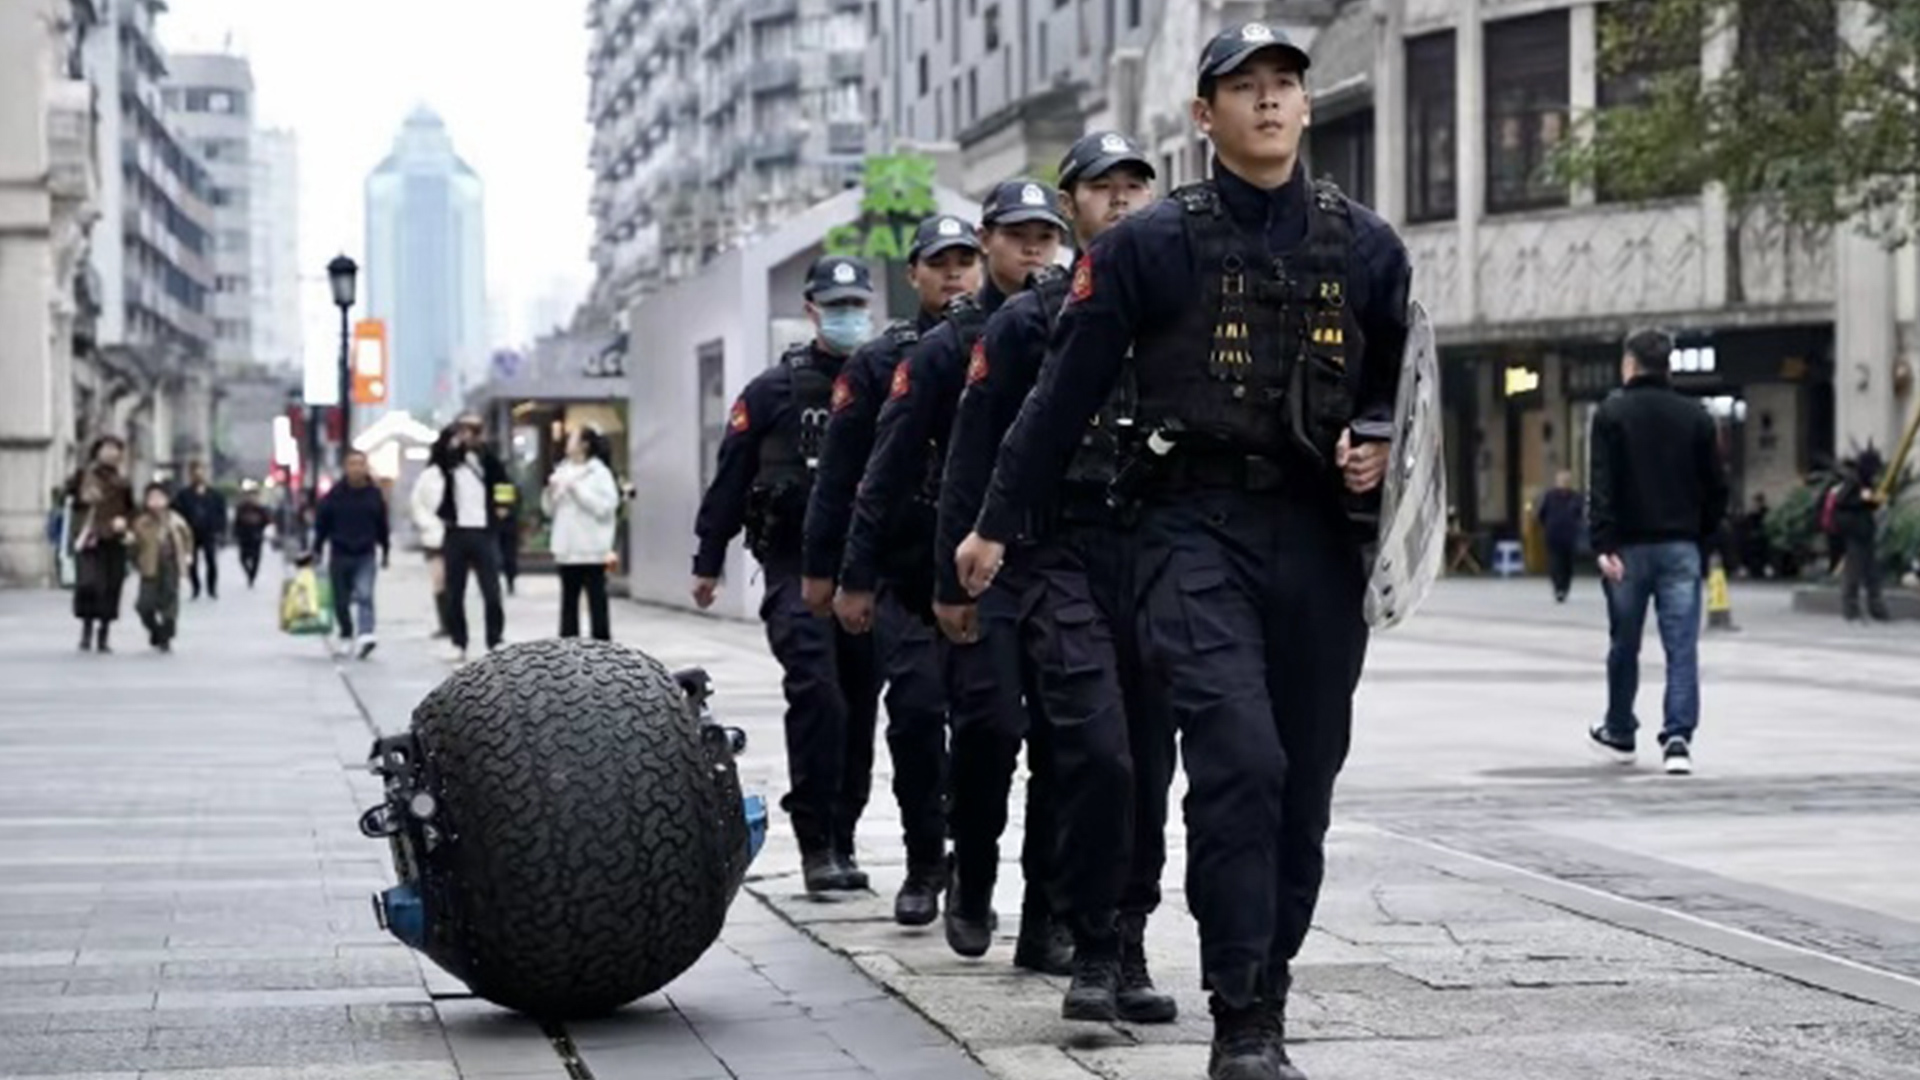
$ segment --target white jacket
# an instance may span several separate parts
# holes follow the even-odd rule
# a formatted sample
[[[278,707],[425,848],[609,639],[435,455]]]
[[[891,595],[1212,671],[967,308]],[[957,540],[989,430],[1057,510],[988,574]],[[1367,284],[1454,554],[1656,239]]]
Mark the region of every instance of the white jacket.
[[[445,491],[445,475],[439,467],[428,465],[417,477],[410,493],[409,504],[410,517],[423,548],[431,552],[438,552],[444,544],[445,523],[439,514]]]
[[[542,505],[551,520],[550,549],[558,565],[602,565],[612,553],[620,493],[612,471],[597,458],[589,458],[582,464],[565,459],[556,467],[542,496]]]

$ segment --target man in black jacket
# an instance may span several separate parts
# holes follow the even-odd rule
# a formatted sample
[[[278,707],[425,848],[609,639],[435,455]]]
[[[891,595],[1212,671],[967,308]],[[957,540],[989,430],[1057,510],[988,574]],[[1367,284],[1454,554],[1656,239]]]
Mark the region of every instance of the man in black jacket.
[[[345,476],[322,500],[317,509],[313,553],[317,556],[330,546],[328,562],[337,625],[343,651],[353,648],[363,660],[376,648],[374,594],[376,574],[375,554],[377,548],[380,566],[386,566],[390,551],[390,533],[385,491],[370,477],[368,459],[362,451],[351,450],[345,458]]]
[[[465,608],[465,591],[469,572],[476,576],[484,602],[486,647],[490,651],[501,644],[504,634],[504,609],[501,597],[501,553],[496,524],[512,499],[514,488],[505,467],[487,445],[483,420],[469,413],[457,419],[448,463],[443,468],[446,481],[438,516],[448,525],[443,548],[446,574],[445,615],[456,663],[467,661],[469,637]]]
[[[205,463],[195,460],[189,467],[189,483],[175,492],[172,497],[173,509],[188,523],[193,534],[194,550],[188,570],[192,599],[198,599],[202,590],[200,567],[204,560],[206,594],[217,600],[218,554],[220,543],[228,528],[227,504],[221,492],[209,484]]]
[[[1701,581],[1708,543],[1727,511],[1728,485],[1719,449],[1717,427],[1700,403],[1675,391],[1670,381],[1671,336],[1659,330],[1639,330],[1627,338],[1622,364],[1623,387],[1596,409],[1591,432],[1590,531],[1609,604],[1611,646],[1608,659],[1609,708],[1603,722],[1589,729],[1590,745],[1621,765],[1633,763],[1638,722],[1633,710],[1638,687],[1638,654],[1650,600],[1656,606],[1658,627],[1667,658],[1667,683],[1661,744],[1667,773],[1691,773],[1690,747],[1699,715],[1698,640],[1701,616]]]

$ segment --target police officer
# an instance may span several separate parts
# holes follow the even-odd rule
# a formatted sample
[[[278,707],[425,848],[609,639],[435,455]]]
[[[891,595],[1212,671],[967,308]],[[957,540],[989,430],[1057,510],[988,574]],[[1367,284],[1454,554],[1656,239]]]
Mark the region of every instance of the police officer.
[[[846,634],[808,611],[801,597],[799,574],[802,523],[830,406],[833,383],[848,356],[872,335],[869,308],[872,290],[867,268],[856,260],[827,256],[810,266],[805,293],[807,314],[817,330],[813,340],[789,349],[777,363],[751,380],[732,407],[715,476],[698,512],[692,595],[700,609],[712,606],[728,543],[745,526],[750,550],[765,570],[765,596],[761,609],[771,648],[783,667],[790,791],[783,801],[801,848],[805,886],[810,892],[867,889],[869,880],[854,858],[853,832],[870,788],[877,692],[871,641]]]
[[[899,506],[917,504],[928,512],[924,548],[925,594],[907,598],[916,614],[931,622],[934,566],[933,521],[947,441],[972,347],[987,319],[1036,270],[1052,264],[1066,230],[1054,190],[1036,181],[1018,179],[995,186],[982,208],[988,278],[977,297],[955,301],[944,320],[894,372],[887,404],[881,410],[876,446],[862,482],[847,543],[836,610],[849,629],[862,630],[870,619],[874,567]],[[948,650],[949,707],[952,716],[950,829],[955,847],[944,922],[949,945],[964,957],[984,956],[998,922],[991,900],[1014,765],[1023,739],[1045,739],[1046,724],[1029,722],[1028,708],[1038,696],[1024,693],[1014,602],[998,597],[983,606],[980,638]],[[1052,921],[1048,893],[1051,798],[1048,755],[1030,748],[1026,842],[1022,858],[1026,887],[1014,964],[1034,970],[1065,974],[1071,959],[1070,938]]]
[[[1126,594],[1128,532],[1107,499],[1123,453],[1119,437],[1128,404],[1119,393],[1088,428],[1057,499],[1031,520],[1013,557],[1024,565],[1019,627],[1024,653],[1036,675],[1051,728],[1058,830],[1054,858],[1055,908],[1074,936],[1074,978],[1062,1005],[1065,1019],[1168,1023],[1177,1017],[1176,1002],[1153,987],[1144,952],[1145,920],[1159,902],[1167,792],[1173,760],[1172,725],[1146,683],[1131,627],[1133,606]],[[941,503],[937,610],[948,635],[964,641],[975,629],[976,611],[953,570],[953,553],[978,514],[1004,433],[1033,385],[1068,287],[1067,274],[1049,266],[990,320],[973,357],[954,425]],[[1152,203],[1155,172],[1144,154],[1120,132],[1097,131],[1076,142],[1060,165],[1061,187],[1082,249],[1120,220]]]
[[[815,615],[829,617],[855,491],[873,446],[875,424],[894,369],[920,337],[937,325],[946,303],[979,288],[982,249],[974,225],[953,215],[935,215],[920,222],[909,250],[907,276],[921,303],[917,319],[894,323],[852,355],[834,383],[825,441],[805,520],[802,554],[803,597]],[[874,635],[881,674],[886,679],[887,739],[908,859],[906,877],[895,900],[895,920],[903,925],[924,926],[937,918],[945,877],[946,698],[940,644],[931,626],[908,612],[884,567],[877,594]]]
[[[1290,962],[1304,940],[1324,872],[1323,843],[1335,777],[1348,751],[1352,699],[1366,644],[1363,561],[1346,502],[1381,482],[1406,324],[1410,271],[1404,245],[1382,220],[1298,168],[1299,139],[1310,118],[1306,53],[1266,24],[1250,23],[1220,33],[1202,53],[1194,117],[1216,148],[1214,176],[1117,225],[1079,260],[1046,366],[1008,436],[975,531],[957,555],[957,570],[971,589],[985,587],[1032,507],[1043,505],[1124,366],[1130,368],[1152,467],[1140,519],[1135,571],[1145,658],[1159,672],[1180,731],[1187,778],[1188,887],[1215,1024],[1209,1075],[1217,1080],[1299,1080],[1283,1040]]]

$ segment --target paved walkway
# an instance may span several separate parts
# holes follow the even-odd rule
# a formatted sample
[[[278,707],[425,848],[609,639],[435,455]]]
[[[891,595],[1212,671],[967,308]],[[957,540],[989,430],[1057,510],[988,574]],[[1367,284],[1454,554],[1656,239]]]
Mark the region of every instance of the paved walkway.
[[[1181,995],[1182,1022],[1160,1029],[1058,1022],[1059,981],[1012,973],[1020,872],[1002,871],[1002,942],[981,962],[954,958],[935,931],[901,930],[887,918],[899,875],[898,822],[883,775],[860,837],[877,895],[827,904],[804,899],[789,830],[778,819],[719,946],[668,991],[606,1020],[550,1034],[480,1001],[374,929],[366,897],[389,879],[383,850],[353,828],[375,787],[359,768],[373,729],[395,730],[448,669],[429,654],[423,574],[403,556],[381,585],[382,646],[371,661],[333,663],[316,644],[276,634],[268,588],[189,606],[176,654],[153,656],[125,623],[112,658],[78,654],[63,593],[0,593],[0,977],[0,1076],[277,1080],[284,1077],[668,1080],[758,1076],[1158,1080],[1203,1075],[1207,1027],[1181,889],[1180,833],[1151,944],[1162,983]],[[1600,706],[1600,610],[1589,589],[1556,608],[1539,582],[1447,582],[1417,622],[1376,640],[1334,837],[1329,884],[1302,966],[1294,1016],[1301,1063],[1317,1078],[1920,1078],[1920,904],[1910,860],[1920,766],[1920,627],[1855,632],[1735,596],[1747,633],[1709,640],[1699,776],[1686,780],[1588,766],[1579,731]],[[750,734],[742,779],[774,801],[785,788],[778,679],[758,626],[616,603],[615,636],[673,663],[704,663],[716,678],[716,709]],[[553,579],[527,577],[509,605],[509,640],[545,636],[554,624]],[[1649,656],[1643,717],[1657,712],[1657,648]]]

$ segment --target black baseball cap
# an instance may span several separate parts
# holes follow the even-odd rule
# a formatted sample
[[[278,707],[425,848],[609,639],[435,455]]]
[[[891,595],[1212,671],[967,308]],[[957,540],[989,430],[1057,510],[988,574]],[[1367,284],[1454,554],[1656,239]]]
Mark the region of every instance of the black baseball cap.
[[[1072,146],[1061,162],[1058,185],[1064,191],[1080,180],[1094,180],[1119,165],[1133,165],[1143,170],[1149,179],[1157,178],[1155,170],[1143,151],[1124,135],[1115,131],[1095,131],[1084,136]]]
[[[977,231],[972,223],[953,215],[940,214],[925,218],[918,224],[907,254],[908,262],[913,263],[954,247],[965,247],[976,252],[983,250]]]
[[[986,226],[1009,225],[1032,221],[1043,221],[1059,228],[1063,233],[1070,230],[1061,210],[1058,190],[1046,184],[1029,178],[1018,178],[995,185],[982,207],[982,224]]]
[[[825,304],[854,299],[870,299],[873,291],[868,267],[858,260],[841,256],[825,256],[815,261],[809,269],[804,295],[807,300],[817,304]]]
[[[1284,31],[1262,22],[1248,22],[1229,27],[1210,40],[1200,59],[1198,73],[1200,83],[1203,89],[1208,81],[1234,72],[1260,51],[1270,49],[1277,50],[1294,63],[1303,74],[1309,69],[1311,60],[1306,51],[1294,43]]]

